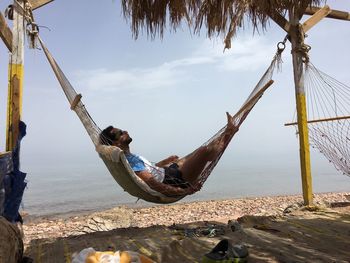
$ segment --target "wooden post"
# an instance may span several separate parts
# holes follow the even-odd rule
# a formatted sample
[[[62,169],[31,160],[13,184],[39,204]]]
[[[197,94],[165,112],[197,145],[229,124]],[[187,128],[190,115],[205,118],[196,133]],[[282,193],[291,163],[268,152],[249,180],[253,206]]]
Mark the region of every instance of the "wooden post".
[[[22,95],[23,81],[24,39],[24,18],[14,10],[13,30],[12,49],[12,54],[10,55],[8,71],[9,70],[8,96],[7,115],[7,122],[6,145],[6,151],[12,151],[15,147],[19,131],[18,132],[19,122],[21,120],[22,108]],[[17,2],[23,6],[23,0],[17,0]]]
[[[8,82],[8,91],[7,114],[6,144],[6,151],[12,151],[15,147],[18,135],[18,128],[22,113],[22,96],[24,67],[23,63],[24,57],[24,41],[25,31],[24,24],[25,22],[23,16],[24,4],[23,0],[14,1],[14,6],[20,6],[22,10],[22,14],[18,13],[14,7],[13,11],[14,15],[13,27],[12,31],[6,23],[5,19],[0,12],[0,36],[6,46],[11,53],[9,61],[8,74],[9,81]],[[53,0],[29,0],[32,10],[37,9],[53,1]]]
[[[303,62],[304,58],[301,51],[304,44],[304,33],[302,29],[302,25],[300,23],[299,13],[296,5],[293,9],[289,10],[290,22],[291,26],[290,33],[290,38],[292,46],[292,55],[294,76],[296,99],[299,136],[300,154],[300,159],[302,183],[303,196],[304,200],[304,205],[309,206],[313,206],[312,180],[311,173],[310,154],[307,121],[307,117],[306,102],[304,84],[304,66]]]

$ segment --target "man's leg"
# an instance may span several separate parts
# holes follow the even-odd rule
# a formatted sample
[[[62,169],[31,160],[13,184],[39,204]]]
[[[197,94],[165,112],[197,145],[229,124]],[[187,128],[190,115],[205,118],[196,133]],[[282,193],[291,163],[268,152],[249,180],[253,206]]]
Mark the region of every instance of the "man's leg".
[[[233,135],[238,129],[234,128],[229,128],[224,131],[221,135],[212,141],[207,145],[199,148],[191,154],[183,161],[178,163],[180,171],[181,169],[183,179],[189,183],[194,184],[197,180],[202,171],[207,163],[216,159],[219,155],[224,149],[227,145]]]
[[[233,117],[226,111],[227,120],[227,124],[225,129],[218,137],[211,141],[208,145],[200,147],[186,158],[177,162],[179,166],[180,171],[182,172],[182,176],[184,180],[191,184],[195,184],[202,171],[207,163],[216,159],[219,155],[225,148],[231,139],[234,134],[238,131],[238,127],[235,126]]]
[[[191,184],[194,184],[197,180],[202,171],[207,163],[213,160],[217,157],[218,153],[218,151],[217,147],[203,146],[199,148],[192,154],[186,159],[185,159],[183,163],[179,165],[179,170],[180,170],[182,174],[182,178],[187,182]]]

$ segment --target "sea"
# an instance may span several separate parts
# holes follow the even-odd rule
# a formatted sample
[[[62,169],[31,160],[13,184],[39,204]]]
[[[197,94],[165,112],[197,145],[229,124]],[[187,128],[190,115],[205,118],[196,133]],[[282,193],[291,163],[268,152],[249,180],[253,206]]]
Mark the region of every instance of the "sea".
[[[36,217],[81,213],[102,210],[118,206],[141,207],[153,205],[130,195],[121,188],[114,180],[100,159],[97,158],[88,162],[80,161],[57,163],[47,161],[43,163],[22,162],[21,170],[27,173],[27,187],[25,191],[21,208],[31,216]],[[295,195],[301,195],[302,191],[299,163],[297,159],[280,157],[240,161],[232,160],[228,157],[222,159],[209,177],[201,191],[186,197],[178,202],[186,202],[240,198],[250,198],[262,196]],[[350,177],[339,172],[329,162],[322,162],[318,165],[313,167],[312,171],[313,193],[338,192],[350,192]]]

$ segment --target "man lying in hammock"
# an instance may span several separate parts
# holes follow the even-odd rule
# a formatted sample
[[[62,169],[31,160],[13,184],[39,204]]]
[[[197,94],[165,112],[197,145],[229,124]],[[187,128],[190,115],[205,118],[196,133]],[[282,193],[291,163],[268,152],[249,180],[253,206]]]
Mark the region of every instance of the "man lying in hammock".
[[[212,141],[208,144],[199,148],[185,158],[180,160],[178,156],[173,155],[157,163],[153,164],[141,156],[131,153],[130,146],[132,139],[126,131],[110,126],[103,130],[100,135],[100,140],[102,144],[109,145],[113,145],[118,147],[124,151],[125,156],[134,172],[151,188],[156,191],[168,196],[180,196],[194,193],[197,190],[195,186],[203,169],[208,162],[215,160],[224,149],[230,139],[232,134],[236,132],[238,128],[234,126],[233,118],[227,111],[227,125],[223,133],[217,138]]]

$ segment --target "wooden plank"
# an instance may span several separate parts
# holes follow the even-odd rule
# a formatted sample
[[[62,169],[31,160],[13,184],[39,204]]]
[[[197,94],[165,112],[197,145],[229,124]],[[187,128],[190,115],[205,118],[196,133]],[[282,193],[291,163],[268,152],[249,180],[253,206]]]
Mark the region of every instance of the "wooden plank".
[[[350,119],[350,116],[343,116],[341,117],[325,118],[313,120],[307,121],[307,123],[313,123],[322,122],[335,121],[339,120]],[[292,122],[294,123],[287,123],[283,125],[285,126],[291,126],[299,124],[296,122]]]
[[[307,20],[302,24],[304,32],[306,32],[312,28],[315,25],[328,15],[331,11],[330,7],[326,5],[327,6],[325,6],[319,10],[314,14]]]
[[[331,10],[331,12],[325,17],[330,18],[337,19],[341,20],[350,21],[350,13],[348,12],[336,10]],[[309,15],[313,15],[314,14],[321,9],[317,7],[309,7],[305,10],[305,14]]]
[[[271,11],[273,12],[270,14],[271,19],[275,22],[284,30],[289,34],[290,28],[290,24],[282,15],[275,11]]]
[[[32,6],[32,10],[34,10],[43,6],[53,1],[54,0],[29,0],[29,2],[30,2]]]
[[[3,41],[10,52],[12,52],[12,40],[13,38],[11,29],[8,26],[6,22],[5,18],[1,12],[0,14],[0,36]]]

